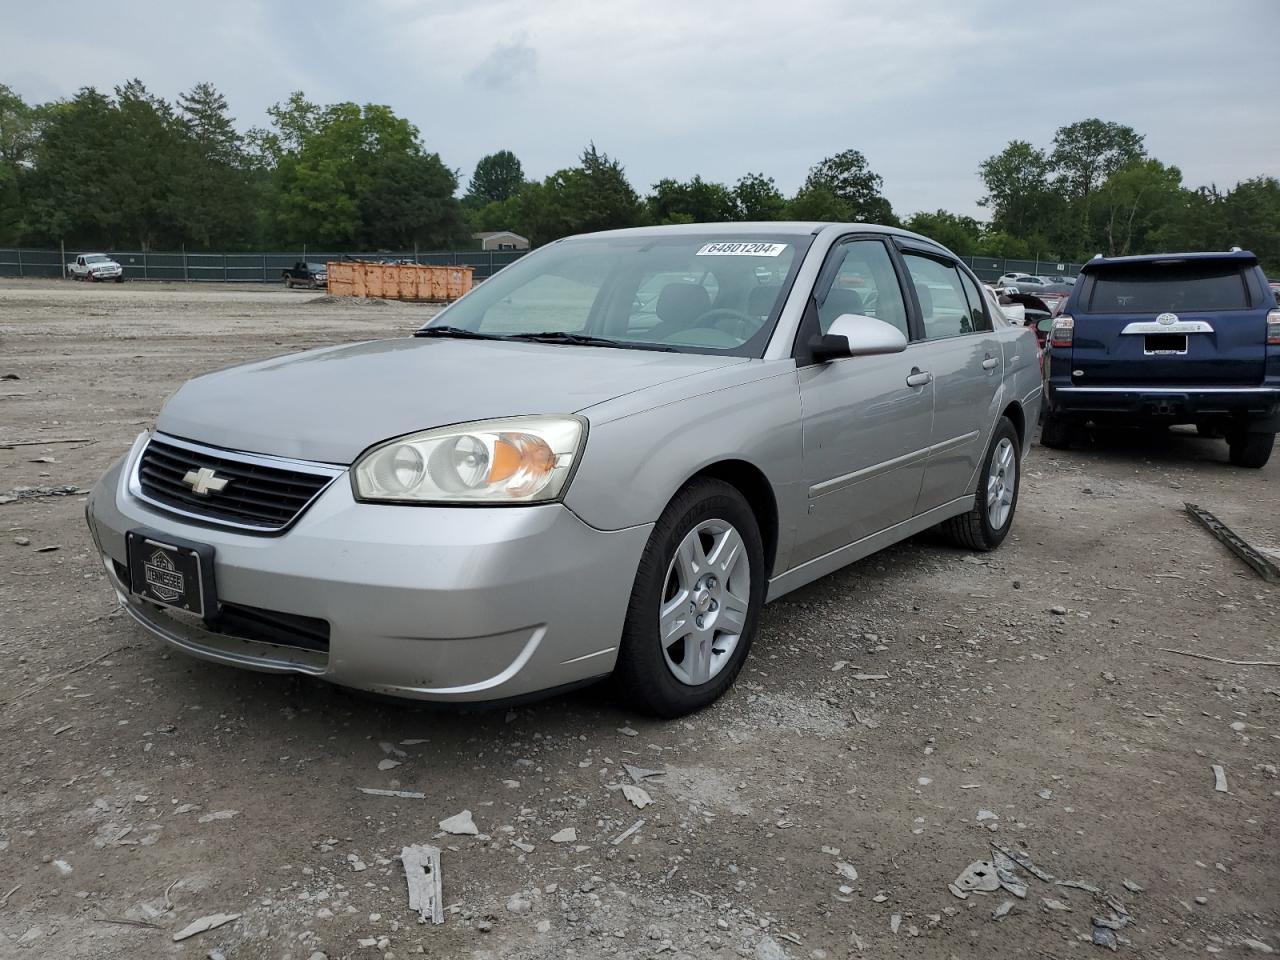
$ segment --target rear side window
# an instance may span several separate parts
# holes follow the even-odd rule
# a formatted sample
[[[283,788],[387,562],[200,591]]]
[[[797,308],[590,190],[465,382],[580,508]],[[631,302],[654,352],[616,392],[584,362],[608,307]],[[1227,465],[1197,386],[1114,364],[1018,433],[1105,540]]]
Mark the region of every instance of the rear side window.
[[[924,326],[925,338],[929,340],[949,338],[974,332],[973,316],[957,270],[954,266],[915,253],[904,251],[903,257],[916,293]]]
[[[1244,273],[1238,265],[1207,262],[1182,262],[1169,264],[1149,263],[1107,267],[1096,274],[1088,310],[1097,313],[1146,313],[1233,310],[1249,308],[1249,302]]]

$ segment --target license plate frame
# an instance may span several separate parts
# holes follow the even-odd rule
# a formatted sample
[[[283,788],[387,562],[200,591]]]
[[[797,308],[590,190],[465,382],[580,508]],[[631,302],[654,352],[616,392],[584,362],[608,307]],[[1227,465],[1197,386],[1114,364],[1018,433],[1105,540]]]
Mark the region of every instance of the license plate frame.
[[[1167,333],[1153,334],[1149,333],[1144,336],[1144,353],[1148,356],[1170,356],[1185,355],[1188,351],[1189,342],[1187,333]]]
[[[145,528],[126,531],[126,547],[130,594],[145,601],[191,613],[207,621],[216,617],[218,606],[216,586],[214,578],[214,549],[211,545],[197,543]]]

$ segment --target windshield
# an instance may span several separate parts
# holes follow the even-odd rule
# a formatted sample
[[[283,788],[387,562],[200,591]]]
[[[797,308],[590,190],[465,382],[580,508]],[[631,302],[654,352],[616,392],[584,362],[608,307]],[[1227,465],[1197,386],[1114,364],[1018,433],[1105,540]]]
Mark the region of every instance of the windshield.
[[[309,271],[314,272],[326,272],[326,265],[322,263],[307,263],[306,266]]]
[[[675,231],[668,235],[607,235],[568,240],[545,247],[498,272],[423,328],[452,328],[492,337],[523,337],[545,333],[598,338],[595,344],[760,357],[811,236],[697,234]]]
[[[1098,271],[1090,301],[1090,311],[1102,313],[1147,313],[1244,309],[1249,306],[1243,273],[1237,263],[1215,263],[1211,261],[1184,261],[1168,263],[1148,263],[1116,266]]]
[[[84,257],[85,263],[104,263],[109,262],[109,258],[104,255],[92,255]]]

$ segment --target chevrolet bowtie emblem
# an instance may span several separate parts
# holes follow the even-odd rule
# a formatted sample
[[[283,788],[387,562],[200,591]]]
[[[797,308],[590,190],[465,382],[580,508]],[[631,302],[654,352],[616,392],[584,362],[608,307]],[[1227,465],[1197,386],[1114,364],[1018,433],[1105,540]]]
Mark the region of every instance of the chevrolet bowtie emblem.
[[[183,482],[191,487],[196,494],[206,496],[211,493],[221,492],[228,485],[228,479],[217,476],[214,470],[202,467],[198,470],[188,471],[183,478]]]

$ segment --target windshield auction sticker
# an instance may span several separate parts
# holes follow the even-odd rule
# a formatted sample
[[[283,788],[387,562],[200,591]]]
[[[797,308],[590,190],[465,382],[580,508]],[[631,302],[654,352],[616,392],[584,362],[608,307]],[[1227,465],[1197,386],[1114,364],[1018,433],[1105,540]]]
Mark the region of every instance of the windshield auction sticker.
[[[705,245],[697,251],[696,256],[750,256],[777,257],[787,248],[788,244],[761,242],[713,242]]]

